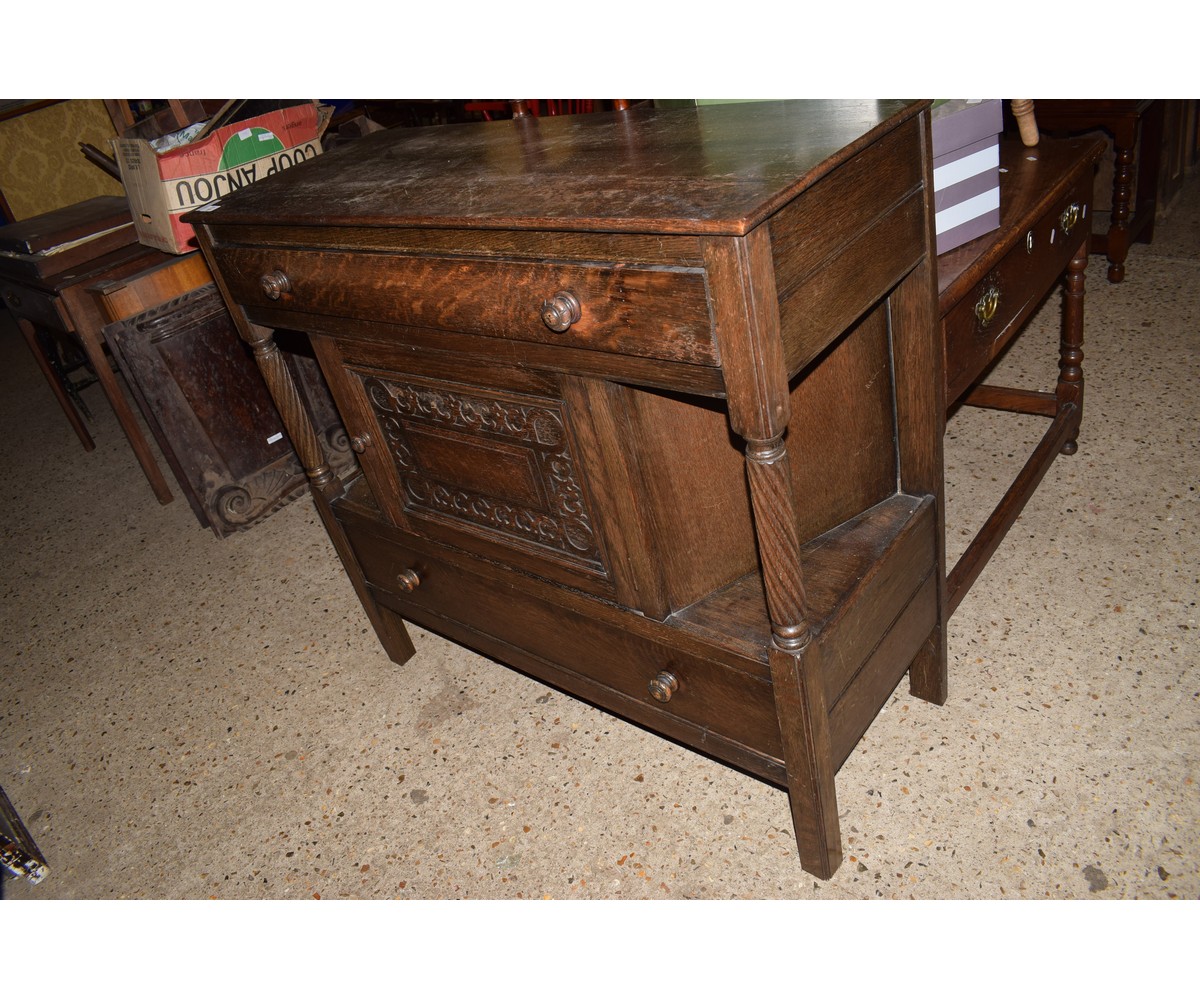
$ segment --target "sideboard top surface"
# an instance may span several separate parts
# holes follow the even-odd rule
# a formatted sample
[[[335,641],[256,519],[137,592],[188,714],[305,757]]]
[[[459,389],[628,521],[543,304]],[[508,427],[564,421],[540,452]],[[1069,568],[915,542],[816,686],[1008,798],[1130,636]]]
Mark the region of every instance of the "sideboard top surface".
[[[871,141],[920,112],[929,101],[825,100],[757,102],[672,109],[637,108],[627,111],[381,131],[241,189],[189,217],[196,223],[594,231],[624,233],[742,235]]]

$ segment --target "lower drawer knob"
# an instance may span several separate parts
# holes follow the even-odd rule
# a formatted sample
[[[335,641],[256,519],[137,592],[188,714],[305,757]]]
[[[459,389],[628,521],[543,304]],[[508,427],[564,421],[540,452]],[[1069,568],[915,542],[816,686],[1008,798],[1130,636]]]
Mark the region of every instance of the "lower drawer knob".
[[[397,577],[397,583],[400,589],[407,593],[413,592],[421,583],[421,578],[415,570],[410,568],[400,572]]]
[[[668,702],[678,687],[678,681],[674,674],[662,670],[648,685],[649,692],[653,698],[661,702]]]
[[[350,446],[353,451],[358,454],[364,453],[371,443],[371,439],[369,434],[365,433],[361,435],[355,435],[350,440]]]

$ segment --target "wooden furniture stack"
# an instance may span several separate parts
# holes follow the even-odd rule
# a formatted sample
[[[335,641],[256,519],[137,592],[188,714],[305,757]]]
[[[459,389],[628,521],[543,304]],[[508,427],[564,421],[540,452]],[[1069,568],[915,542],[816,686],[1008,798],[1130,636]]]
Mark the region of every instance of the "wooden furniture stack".
[[[221,537],[253,525],[305,491],[308,482],[261,377],[199,253],[176,256],[138,244],[125,198],[100,197],[3,228],[0,246],[0,292],[85,451],[96,447],[65,379],[45,345],[45,336],[74,338],[103,389],[158,501],[166,505],[174,496],[142,428],[147,426],[200,524]],[[286,357],[337,470],[344,473],[356,463],[314,359],[292,338],[297,350]]]
[[[399,663],[414,653],[402,620],[415,622],[788,789],[804,868],[828,878],[842,859],[834,775],[906,671],[915,694],[940,703],[946,695],[941,436],[944,411],[932,236],[928,102],[785,102],[666,111],[644,110],[381,132],[233,195],[190,218],[307,469],[322,517],[387,651]],[[346,485],[334,477],[271,334],[274,327],[308,331],[364,473]]]

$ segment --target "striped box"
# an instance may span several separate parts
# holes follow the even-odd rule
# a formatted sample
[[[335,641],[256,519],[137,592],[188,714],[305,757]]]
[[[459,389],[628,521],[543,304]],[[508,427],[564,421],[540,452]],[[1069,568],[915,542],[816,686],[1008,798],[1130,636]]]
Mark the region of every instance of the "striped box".
[[[939,255],[1000,227],[999,174],[999,137],[1004,128],[1001,100],[947,100],[935,102],[932,112],[932,129],[936,248]]]

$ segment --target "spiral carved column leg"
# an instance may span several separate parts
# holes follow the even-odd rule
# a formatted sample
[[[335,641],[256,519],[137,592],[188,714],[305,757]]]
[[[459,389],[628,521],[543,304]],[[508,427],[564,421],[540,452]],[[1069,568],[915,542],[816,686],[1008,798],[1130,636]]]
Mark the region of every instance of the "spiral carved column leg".
[[[703,243],[723,361],[730,428],[745,444],[745,464],[770,627],[767,652],[788,785],[790,807],[803,869],[823,878],[830,877],[842,859],[830,724],[822,659],[827,655],[812,625],[801,564],[798,504],[786,441],[791,399],[775,282],[775,260],[768,226],[760,226],[742,240],[714,238]]]
[[[765,588],[774,644],[781,649],[791,652],[802,650],[810,639],[803,579],[800,564],[800,548],[792,498],[792,480],[787,453],[781,436],[767,441],[749,443],[746,448],[747,472],[765,577]]]
[[[787,771],[789,798],[803,868],[821,878],[831,877],[842,858],[828,711],[819,644],[812,641],[802,570],[792,479],[787,451],[781,435],[764,441],[749,442],[746,447],[746,463],[772,633],[769,660]]]
[[[294,447],[313,486],[322,487],[333,481],[334,477],[319,440],[313,428],[307,409],[270,329],[251,325],[249,340],[254,356]]]

